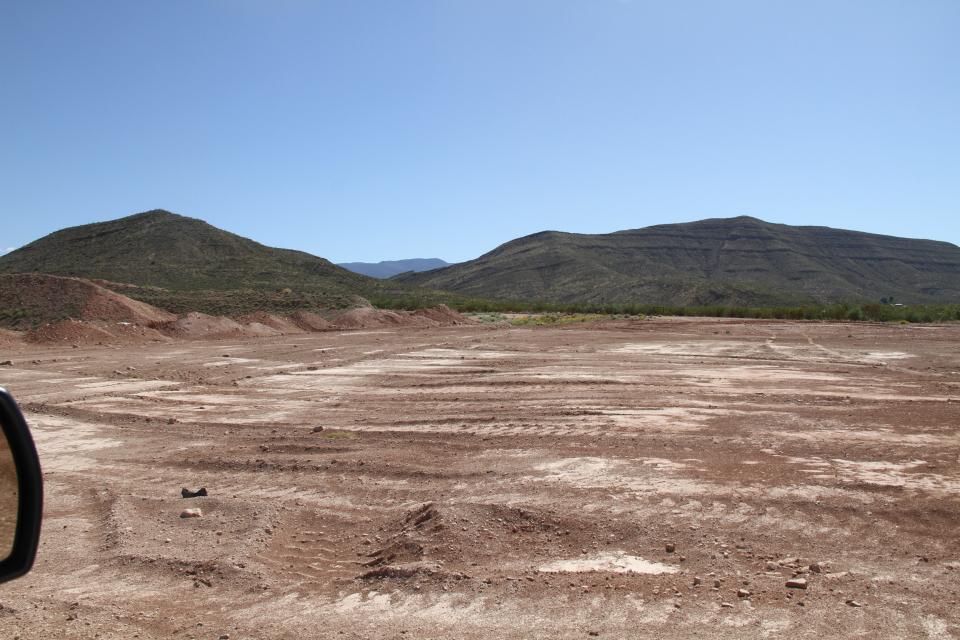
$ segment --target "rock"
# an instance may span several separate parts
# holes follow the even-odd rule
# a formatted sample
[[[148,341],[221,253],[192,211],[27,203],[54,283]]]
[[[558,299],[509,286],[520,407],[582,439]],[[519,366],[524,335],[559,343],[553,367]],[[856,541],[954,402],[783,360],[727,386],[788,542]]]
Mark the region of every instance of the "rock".
[[[738,598],[746,598],[748,597],[752,594],[749,590],[741,588],[742,589],[738,589],[737,594]]]
[[[852,599],[849,599],[845,601],[847,605],[853,607],[858,608],[863,606],[862,603]]]
[[[698,586],[702,584],[702,580],[699,576],[695,576],[693,579],[693,586]]]
[[[816,562],[809,565],[810,572],[819,574],[823,572],[823,567],[820,563]]]
[[[726,602],[722,602],[720,606],[722,607],[720,608],[732,608],[735,606],[731,603]]]
[[[665,549],[667,553],[674,553],[675,551],[675,544],[673,543],[668,543],[665,545]]]
[[[796,589],[807,589],[807,580],[803,578],[794,578],[786,581],[786,587]]]
[[[206,497],[208,493],[205,487],[202,487],[195,491],[192,491],[186,488],[181,488],[181,494],[182,498]]]
[[[184,510],[180,514],[180,518],[199,518],[203,516],[201,508],[189,508]]]
[[[13,366],[13,361],[11,360],[7,360],[0,362],[0,366]]]
[[[765,566],[766,571],[773,572],[778,570],[780,566],[776,563],[771,561],[768,561]]]
[[[312,428],[312,433],[317,433],[325,431],[323,426],[316,426]]]

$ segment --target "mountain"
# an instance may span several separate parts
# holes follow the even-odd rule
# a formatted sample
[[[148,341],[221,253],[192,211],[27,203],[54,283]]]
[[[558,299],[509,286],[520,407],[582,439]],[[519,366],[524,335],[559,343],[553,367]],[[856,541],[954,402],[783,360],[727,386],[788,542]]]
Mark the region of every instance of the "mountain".
[[[338,263],[339,266],[359,274],[381,279],[388,278],[406,272],[420,272],[448,266],[450,264],[438,258],[423,259],[419,258],[402,260],[382,261],[376,263],[360,262]]]
[[[876,302],[888,296],[905,303],[960,302],[960,247],[944,242],[908,239],[821,227],[787,226],[744,216],[679,224],[670,224],[597,235],[545,231],[511,241],[474,260],[426,272],[398,275],[394,281],[477,297],[565,302],[640,303],[671,305],[746,305],[761,306],[840,302]]]
[[[60,230],[0,257],[0,273],[43,273],[64,276],[73,276],[177,290],[273,290],[285,288],[356,292],[377,287],[377,282],[338,267],[326,260],[303,252],[268,247],[246,238],[219,229],[201,220],[182,216],[162,210],[154,210],[110,221],[90,224]]]
[[[252,240],[219,229],[203,221],[158,209],[118,219],[60,230],[0,257],[0,273],[39,273],[91,279],[130,298],[176,313],[196,311],[220,315],[234,315],[259,311],[287,314],[300,310],[322,310],[366,304],[361,298],[397,300],[411,295],[427,304],[436,303],[443,294],[413,290],[406,285],[374,279],[343,269],[322,258],[304,252],[267,247]]]

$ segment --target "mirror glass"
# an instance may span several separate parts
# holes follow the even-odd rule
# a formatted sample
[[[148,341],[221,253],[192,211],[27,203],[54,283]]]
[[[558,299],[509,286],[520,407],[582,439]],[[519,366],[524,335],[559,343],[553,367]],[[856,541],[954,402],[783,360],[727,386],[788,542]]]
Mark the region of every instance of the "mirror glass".
[[[18,485],[16,468],[14,459],[5,435],[0,430],[0,560],[6,559],[11,553],[15,534],[18,511]]]

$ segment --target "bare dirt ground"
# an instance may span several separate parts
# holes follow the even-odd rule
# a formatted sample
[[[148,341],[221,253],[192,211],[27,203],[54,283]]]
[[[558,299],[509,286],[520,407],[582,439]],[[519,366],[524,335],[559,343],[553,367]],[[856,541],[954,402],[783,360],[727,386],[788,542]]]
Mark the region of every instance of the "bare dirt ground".
[[[0,638],[642,638],[846,637],[951,638],[960,634],[960,327],[656,319],[559,328],[405,328],[295,335],[238,341],[172,342],[122,347],[3,345],[0,381],[19,398],[34,431],[45,472],[47,501],[42,546],[32,574],[0,587]],[[207,488],[207,497],[181,498],[183,488]],[[202,508],[202,518],[180,518],[185,508]],[[794,579],[806,580],[806,589],[786,587]]]

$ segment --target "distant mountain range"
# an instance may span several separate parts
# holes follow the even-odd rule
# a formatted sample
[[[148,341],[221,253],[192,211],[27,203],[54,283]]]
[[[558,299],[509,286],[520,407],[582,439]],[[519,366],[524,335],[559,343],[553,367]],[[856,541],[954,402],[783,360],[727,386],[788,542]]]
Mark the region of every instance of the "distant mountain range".
[[[431,271],[395,276],[397,282],[483,298],[572,302],[619,303],[635,302],[670,305],[751,305],[758,306],[842,302],[874,302],[891,297],[903,303],[960,302],[960,247],[944,242],[908,239],[821,227],[803,227],[774,224],[747,216],[679,224],[669,224],[605,234],[591,235],[547,231],[513,240],[474,260]]]
[[[438,259],[379,262],[372,278],[304,252],[272,248],[193,219],[158,209],[114,220],[60,230],[0,257],[0,273],[41,273],[99,280],[131,297],[173,311],[198,310],[216,313],[245,312],[260,309],[287,310],[358,304],[357,298],[415,299],[432,303],[466,297],[536,301],[686,305],[738,305],[765,306],[841,302],[875,302],[888,297],[904,303],[960,302],[960,247],[944,242],[908,239],[820,227],[795,227],[744,217],[662,225],[607,234],[590,235],[547,231],[513,240],[476,259],[448,266]],[[388,280],[378,279],[393,269],[405,271]]]
[[[415,258],[402,260],[382,261],[376,263],[358,262],[338,263],[338,266],[359,274],[381,279],[388,278],[406,272],[420,272],[444,267],[450,265],[446,261],[436,258]]]

